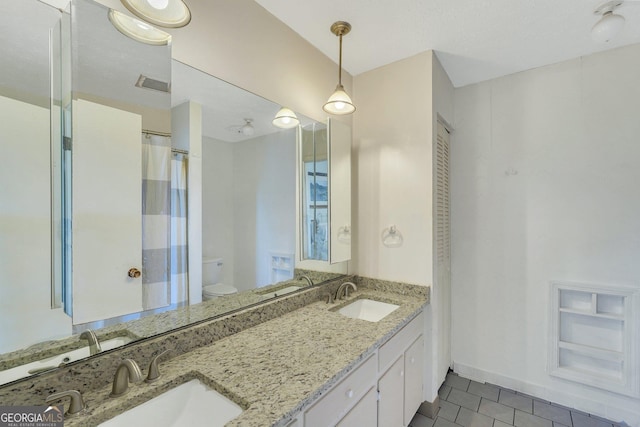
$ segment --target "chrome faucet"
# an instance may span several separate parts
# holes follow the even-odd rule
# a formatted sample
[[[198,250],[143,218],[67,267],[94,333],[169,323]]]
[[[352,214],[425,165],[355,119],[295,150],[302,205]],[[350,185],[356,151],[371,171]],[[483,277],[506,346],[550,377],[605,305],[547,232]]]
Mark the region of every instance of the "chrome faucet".
[[[65,391],[54,393],[48,396],[45,400],[47,404],[58,400],[65,397],[70,397],[70,404],[69,409],[65,412],[65,416],[69,417],[80,412],[84,410],[85,406],[81,395],[79,391],[75,390],[69,390]]]
[[[93,355],[101,352],[102,350],[98,339],[93,330],[89,329],[81,333],[79,339],[86,339],[89,345],[90,355]]]
[[[119,365],[114,376],[112,391],[109,397],[117,397],[127,393],[129,386],[129,381],[136,383],[142,381],[143,376],[139,367],[133,359],[124,359]]]
[[[314,284],[312,280],[306,275],[302,275],[298,277],[298,280],[303,279],[307,281],[308,286],[313,286]]]
[[[357,286],[352,282],[343,282],[339,287],[336,292],[334,300],[344,299],[344,298],[349,296],[349,286],[352,287],[353,291],[357,291]]]

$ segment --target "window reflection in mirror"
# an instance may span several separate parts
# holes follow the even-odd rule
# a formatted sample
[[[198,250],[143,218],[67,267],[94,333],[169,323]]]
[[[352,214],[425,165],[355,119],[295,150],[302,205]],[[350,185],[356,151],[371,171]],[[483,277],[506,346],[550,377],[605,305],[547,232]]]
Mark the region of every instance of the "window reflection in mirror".
[[[328,261],[329,253],[329,192],[328,169],[328,149],[327,126],[319,123],[313,123],[301,128],[300,146],[301,178],[302,223],[301,227],[303,259]]]

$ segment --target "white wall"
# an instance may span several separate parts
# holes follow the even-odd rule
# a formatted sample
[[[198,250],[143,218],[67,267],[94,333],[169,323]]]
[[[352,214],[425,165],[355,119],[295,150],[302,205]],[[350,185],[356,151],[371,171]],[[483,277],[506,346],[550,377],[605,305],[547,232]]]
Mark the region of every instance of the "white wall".
[[[203,164],[202,155],[202,106],[194,102],[186,102],[172,108],[171,120],[172,136],[172,148],[188,151],[189,155],[188,162],[187,183],[188,239],[189,303],[196,304],[202,301],[202,179]]]
[[[235,250],[234,227],[234,197],[235,185],[233,179],[233,144],[207,137],[203,137],[203,170],[202,193],[203,207],[202,230],[203,258],[215,258],[222,257],[224,261],[222,282],[229,285],[234,285],[234,258]]]
[[[0,342],[0,354],[49,339],[71,335],[71,320],[61,309],[51,310],[51,236],[49,116],[48,109],[0,96],[0,113],[3,118],[2,139],[12,142],[0,159],[0,182],[4,183],[0,188],[0,274],[0,321],[2,328]],[[24,164],[35,165],[25,169]]]
[[[455,137],[452,146],[452,172],[453,340],[452,355],[456,370],[469,376],[499,384],[588,412],[635,425],[640,425],[640,401],[551,377],[546,373],[549,311],[549,281],[554,279],[600,284],[630,284],[640,287],[640,167],[639,121],[640,101],[640,46],[631,46],[464,87],[455,91]]]
[[[234,284],[240,291],[271,284],[270,252],[295,253],[295,130],[286,130],[236,143],[227,143],[205,138],[203,148],[203,250],[207,257],[224,257],[224,283]]]
[[[354,115],[353,176],[354,195],[353,202],[354,234],[353,269],[357,274],[368,277],[426,285],[433,285],[432,174],[432,142],[436,134],[436,121],[439,115],[452,122],[453,114],[453,87],[432,51],[428,51],[354,77],[354,95],[358,100],[358,109]],[[449,338],[445,320],[449,318],[448,293],[432,287],[432,301],[425,311],[425,374],[424,401],[433,402],[449,367]],[[390,248],[383,245],[381,237],[383,230],[394,224],[402,234],[404,241],[402,247]]]
[[[431,88],[432,52],[426,52],[359,75],[354,78],[354,98],[358,99],[358,109],[354,115],[353,142],[353,187],[358,190],[354,192],[353,209],[355,241],[352,257],[354,271],[363,276],[426,285],[430,285],[432,280],[432,234],[431,229],[432,207],[431,199],[432,177],[431,158],[432,119]],[[381,232],[394,224],[404,237],[404,244],[398,248],[388,248],[382,244]]]

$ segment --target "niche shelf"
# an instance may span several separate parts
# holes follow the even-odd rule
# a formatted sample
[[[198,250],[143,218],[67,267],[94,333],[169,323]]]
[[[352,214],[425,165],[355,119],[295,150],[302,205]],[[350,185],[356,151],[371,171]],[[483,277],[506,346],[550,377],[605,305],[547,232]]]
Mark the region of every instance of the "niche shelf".
[[[274,283],[292,279],[294,275],[294,254],[288,253],[271,252],[270,255],[271,283]]]
[[[551,332],[549,366],[550,375],[633,397],[640,397],[640,352],[636,332],[640,332],[637,311],[640,307],[640,288],[629,286],[604,286],[565,282],[551,282]]]

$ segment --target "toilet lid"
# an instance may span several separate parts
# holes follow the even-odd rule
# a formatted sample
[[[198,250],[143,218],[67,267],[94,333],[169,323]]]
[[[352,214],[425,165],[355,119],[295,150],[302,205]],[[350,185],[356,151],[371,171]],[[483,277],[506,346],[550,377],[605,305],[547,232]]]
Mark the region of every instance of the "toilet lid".
[[[230,285],[227,285],[220,283],[216,284],[203,286],[203,290],[204,294],[211,295],[226,295],[233,294],[237,292],[236,288]]]

